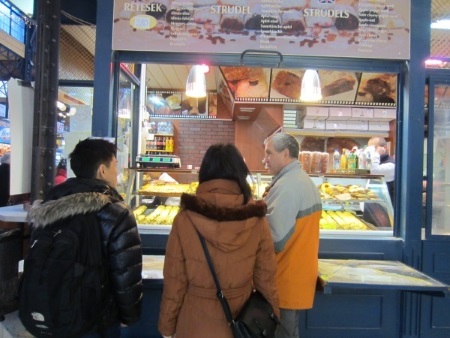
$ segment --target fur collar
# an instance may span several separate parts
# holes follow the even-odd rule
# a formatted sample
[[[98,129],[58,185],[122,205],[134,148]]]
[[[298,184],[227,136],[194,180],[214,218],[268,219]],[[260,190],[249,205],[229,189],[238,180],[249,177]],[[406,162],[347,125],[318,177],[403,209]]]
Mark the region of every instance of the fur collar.
[[[78,193],[62,197],[58,199],[48,201],[44,203],[41,199],[34,202],[32,207],[28,214],[28,222],[32,223],[34,227],[44,227],[49,224],[52,224],[62,219],[80,214],[85,214],[98,211],[111,201],[110,197],[98,192],[89,192],[85,193]]]
[[[219,221],[240,221],[255,217],[261,218],[265,216],[267,212],[267,207],[265,201],[253,201],[245,205],[228,208],[224,208],[211,204],[204,200],[196,196],[188,194],[182,194],[181,199],[180,206],[184,209],[198,213],[210,219],[213,219]]]

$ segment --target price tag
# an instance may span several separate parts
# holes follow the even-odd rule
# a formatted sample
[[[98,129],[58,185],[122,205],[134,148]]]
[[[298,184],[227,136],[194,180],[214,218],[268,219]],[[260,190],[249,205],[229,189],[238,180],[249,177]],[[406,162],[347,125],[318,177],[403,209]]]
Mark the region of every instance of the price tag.
[[[130,25],[134,28],[140,30],[147,30],[151,29],[156,26],[157,22],[157,21],[154,17],[147,15],[136,15],[130,19]]]

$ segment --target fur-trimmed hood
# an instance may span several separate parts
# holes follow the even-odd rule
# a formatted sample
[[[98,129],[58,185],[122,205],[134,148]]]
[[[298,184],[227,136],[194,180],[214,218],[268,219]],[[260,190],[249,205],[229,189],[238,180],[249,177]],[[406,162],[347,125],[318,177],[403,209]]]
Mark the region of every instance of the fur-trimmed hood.
[[[86,214],[92,212],[97,212],[109,203],[114,202],[121,201],[122,199],[116,190],[109,186],[103,181],[95,179],[86,179],[70,178],[63,183],[52,188],[48,193],[45,200],[36,200],[28,214],[28,222],[32,223],[34,227],[44,227],[57,221],[65,218],[81,214]]]
[[[180,204],[182,208],[193,211],[202,215],[220,222],[227,221],[239,221],[248,219],[252,217],[258,217],[260,218],[266,216],[267,208],[265,201],[257,201],[244,205],[236,207],[223,207],[212,204],[196,196],[187,194],[182,194]]]
[[[244,199],[237,184],[233,181],[229,180],[218,179],[205,182],[199,185],[196,196],[185,194],[182,195],[180,203],[182,210],[177,217],[176,222],[185,226],[187,222],[192,224],[194,228],[200,232],[206,240],[216,247],[223,251],[232,251],[246,243],[254,228],[261,225],[266,214],[267,208],[264,201],[256,201],[252,200],[244,205]]]
[[[111,199],[107,196],[97,192],[92,192],[88,193],[78,193],[60,198],[56,200],[52,200],[45,203],[41,200],[38,200],[34,202],[32,207],[28,214],[28,222],[32,223],[34,228],[43,227],[47,225],[52,224],[62,219],[80,214],[86,214],[92,212],[96,212],[103,208],[107,204],[111,202]]]

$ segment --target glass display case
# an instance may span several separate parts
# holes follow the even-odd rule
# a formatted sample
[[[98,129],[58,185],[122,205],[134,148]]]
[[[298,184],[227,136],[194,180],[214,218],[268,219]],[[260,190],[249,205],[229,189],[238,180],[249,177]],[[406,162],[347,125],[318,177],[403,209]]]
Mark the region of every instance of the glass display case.
[[[382,175],[373,175],[365,174],[361,175],[341,174],[322,174],[318,175],[310,174],[311,178],[320,191],[323,209],[320,226],[322,234],[341,234],[388,235],[392,235],[394,214],[393,207],[388,190],[387,185]],[[259,186],[259,191],[264,191],[264,189],[270,182],[272,176],[260,174],[256,174],[256,180]]]
[[[427,180],[425,185],[427,210],[426,214],[427,230],[428,235],[446,236],[450,236],[450,223],[447,221],[450,216],[450,85],[447,83],[432,85],[433,95],[429,95],[435,99],[430,102],[428,124],[428,147]]]
[[[383,176],[373,175],[348,175],[323,174],[319,175],[309,175],[320,191],[323,206],[322,217],[320,225],[322,234],[348,234],[381,235],[392,234],[393,216],[393,209],[386,183]],[[179,199],[182,193],[190,193],[195,194],[198,184],[198,172],[190,170],[155,168],[129,168],[130,175],[126,195],[126,200],[133,210],[141,232],[148,232],[169,233],[173,219],[179,210]],[[252,186],[254,197],[260,199],[266,187],[270,184],[271,176],[266,174],[258,173],[252,173],[252,178],[248,180]]]

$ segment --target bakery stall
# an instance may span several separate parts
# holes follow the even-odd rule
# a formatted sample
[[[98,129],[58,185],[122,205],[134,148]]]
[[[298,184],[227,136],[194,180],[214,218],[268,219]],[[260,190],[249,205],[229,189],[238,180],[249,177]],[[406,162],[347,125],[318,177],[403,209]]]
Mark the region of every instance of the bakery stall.
[[[417,136],[423,134],[423,126],[415,122],[423,116],[423,86],[419,89],[415,82],[426,81],[421,69],[423,50],[410,42],[422,38],[427,25],[421,21],[413,27],[409,22],[429,10],[424,2],[384,1],[282,1],[276,2],[248,1],[192,1],[181,6],[178,2],[161,1],[160,11],[156,12],[144,4],[123,0],[115,0],[114,4],[102,5],[102,10],[113,17],[103,20],[99,45],[112,44],[114,66],[123,63],[153,65],[197,65],[205,63],[212,67],[214,87],[203,102],[184,98],[184,84],[176,88],[146,87],[147,79],[141,78],[141,103],[134,111],[132,156],[126,197],[134,209],[138,221],[145,253],[163,255],[172,217],[176,213],[177,199],[182,192],[193,192],[202,151],[221,134],[240,148],[253,174],[255,198],[269,180],[262,164],[264,139],[280,129],[296,135],[302,145],[302,152],[328,153],[328,169],[311,170],[311,176],[322,193],[324,206],[319,257],[323,259],[342,259],[400,261],[420,270],[420,218],[416,214],[417,178],[423,176],[419,166],[414,165],[421,154],[410,150],[424,147]],[[420,321],[417,289],[355,288],[345,284],[330,294],[318,293],[314,307],[302,315],[300,325],[301,336],[340,337],[352,330],[354,336],[369,337],[403,336],[407,330],[413,338],[421,335],[414,323]],[[390,140],[390,151],[397,159],[395,200],[400,201],[393,206],[383,178],[357,170],[332,171],[331,157],[335,149],[362,147],[371,136],[381,136]],[[150,123],[173,122],[174,156],[178,156],[180,168],[167,168],[167,144],[161,149],[161,134],[149,132],[142,142],[142,122],[146,117]],[[321,78],[324,99],[312,103],[300,100],[301,80],[307,69],[315,69]],[[146,282],[145,310],[147,322],[140,323],[151,336],[157,336],[155,311],[149,308],[158,308],[161,284]],[[98,66],[96,70],[97,88],[114,80],[109,68]],[[106,112],[115,104],[104,95],[105,102],[94,102],[94,112]],[[150,95],[161,97],[165,102],[163,110],[148,103]],[[370,220],[363,214],[376,205],[384,212]],[[108,52],[98,49],[97,57],[110,62]],[[378,218],[384,218],[382,227],[375,224]],[[104,130],[105,126],[99,124],[92,130]],[[168,76],[179,77],[176,71]]]

